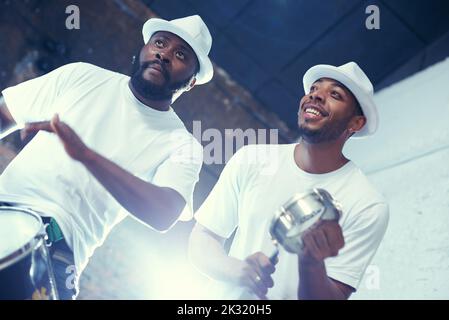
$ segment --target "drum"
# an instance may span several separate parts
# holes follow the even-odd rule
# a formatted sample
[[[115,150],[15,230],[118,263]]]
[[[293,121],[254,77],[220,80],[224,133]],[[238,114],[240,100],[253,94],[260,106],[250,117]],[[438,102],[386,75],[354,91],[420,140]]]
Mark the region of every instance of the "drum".
[[[39,215],[31,210],[14,207],[4,206],[0,206],[0,299],[17,300],[24,300],[29,299],[38,300],[42,299],[49,300],[54,300],[58,298],[55,280],[52,268],[49,252],[46,246],[46,235],[42,221]]]
[[[287,251],[291,253],[300,253],[303,246],[301,238],[302,233],[309,228],[320,219],[327,220],[338,220],[342,214],[341,206],[326,190],[316,188],[301,194],[296,194],[285,203],[275,214],[270,226],[270,233],[274,242],[280,244]]]

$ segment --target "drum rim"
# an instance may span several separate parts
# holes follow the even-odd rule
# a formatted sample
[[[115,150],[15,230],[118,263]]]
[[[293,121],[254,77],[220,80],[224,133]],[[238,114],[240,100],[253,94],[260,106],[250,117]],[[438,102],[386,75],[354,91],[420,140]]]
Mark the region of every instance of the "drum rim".
[[[319,188],[312,188],[300,193],[296,193],[291,197],[287,200],[287,202],[280,206],[280,207],[276,212],[271,221],[269,230],[272,235],[280,217],[286,212],[286,208],[287,208],[293,203],[307,196],[312,195],[319,196]]]
[[[37,248],[43,244],[46,245],[43,242],[45,235],[43,224],[42,220],[39,214],[34,211],[30,209],[20,207],[8,206],[0,206],[0,210],[13,211],[19,211],[24,212],[33,216],[38,219],[40,225],[40,229],[26,244],[9,254],[3,258],[0,258],[0,270],[3,270],[17,262],[25,258],[29,253]]]

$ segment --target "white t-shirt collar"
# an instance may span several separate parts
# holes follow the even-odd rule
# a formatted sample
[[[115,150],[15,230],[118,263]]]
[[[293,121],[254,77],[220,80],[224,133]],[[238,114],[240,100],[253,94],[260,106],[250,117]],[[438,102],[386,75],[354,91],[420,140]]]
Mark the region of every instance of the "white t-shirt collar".
[[[126,95],[126,96],[130,98],[130,99],[136,107],[138,111],[144,115],[152,117],[170,118],[176,115],[172,107],[170,105],[168,110],[166,111],[162,111],[158,110],[146,105],[143,103],[134,95],[129,86],[129,80],[130,78],[128,76],[125,87]]]
[[[320,174],[316,174],[307,172],[302,169],[297,165],[294,157],[295,153],[295,148],[297,144],[291,144],[291,148],[289,151],[289,156],[288,165],[291,166],[291,172],[294,172],[298,177],[308,179],[328,179],[332,177],[334,178],[341,175],[344,175],[354,169],[355,164],[351,160],[344,165],[338,169],[327,173]]]

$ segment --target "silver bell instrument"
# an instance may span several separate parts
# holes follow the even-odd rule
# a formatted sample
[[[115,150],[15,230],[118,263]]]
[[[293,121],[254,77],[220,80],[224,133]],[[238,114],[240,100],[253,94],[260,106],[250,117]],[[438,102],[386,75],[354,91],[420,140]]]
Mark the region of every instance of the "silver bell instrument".
[[[319,220],[333,220],[338,221],[342,214],[342,207],[325,189],[315,188],[306,192],[294,195],[283,205],[277,210],[273,218],[269,229],[273,242],[277,248],[275,252],[271,255],[270,259],[272,263],[276,261],[279,252],[278,248],[279,244],[288,252],[297,254],[300,253],[303,247],[302,238],[302,234]]]

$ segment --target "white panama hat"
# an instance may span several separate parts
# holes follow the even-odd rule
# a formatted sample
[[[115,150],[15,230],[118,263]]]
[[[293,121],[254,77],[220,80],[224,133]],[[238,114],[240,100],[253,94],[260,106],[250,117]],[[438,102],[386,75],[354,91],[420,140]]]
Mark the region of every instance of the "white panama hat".
[[[158,18],[151,18],[143,25],[142,32],[145,45],[154,33],[160,31],[164,31],[172,33],[178,36],[188,43],[195,53],[199,62],[199,71],[196,77],[196,84],[203,84],[209,82],[213,76],[213,67],[208,55],[212,45],[212,38],[208,29],[201,17],[197,15],[195,15],[169,21]]]
[[[328,78],[333,79],[341,83],[349,89],[358,101],[366,118],[366,123],[361,130],[355,133],[352,137],[357,138],[365,137],[374,134],[378,127],[378,114],[376,105],[373,98],[374,91],[372,83],[360,67],[354,62],[350,62],[338,67],[330,65],[317,65],[312,67],[304,74],[303,81],[304,90],[307,95],[313,83],[321,78]]]

